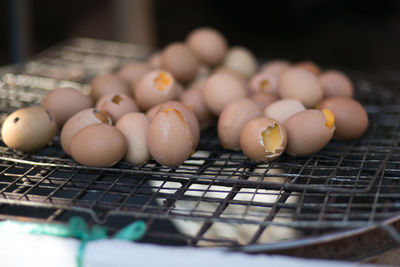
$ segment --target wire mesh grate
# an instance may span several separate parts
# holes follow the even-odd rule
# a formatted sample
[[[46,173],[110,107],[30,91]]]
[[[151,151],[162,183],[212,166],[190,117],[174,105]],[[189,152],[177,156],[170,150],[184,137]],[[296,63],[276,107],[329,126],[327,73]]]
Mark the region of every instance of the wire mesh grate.
[[[147,242],[204,246],[234,246],[290,240],[317,235],[328,232],[362,227],[376,224],[400,214],[400,189],[399,185],[400,157],[399,138],[400,106],[395,105],[396,96],[375,78],[374,83],[367,82],[360,74],[350,72],[357,88],[357,98],[367,105],[370,122],[369,128],[362,138],[352,141],[332,141],[320,152],[311,156],[295,157],[284,155],[275,161],[267,163],[257,163],[250,160],[241,153],[223,150],[218,140],[215,127],[203,131],[198,150],[182,166],[171,168],[161,166],[152,160],[140,166],[133,166],[123,161],[111,168],[92,168],[79,165],[61,150],[59,140],[55,139],[51,145],[34,154],[24,154],[11,150],[1,143],[0,150],[0,219],[15,218],[19,219],[64,222],[73,215],[80,214],[90,223],[106,224],[113,231],[138,218],[145,220],[149,229],[146,238]],[[3,72],[0,82],[0,109],[2,117],[16,108],[40,102],[47,90],[66,85],[73,85],[85,92],[90,89],[86,83],[97,73],[114,70],[132,58],[140,60],[147,51],[141,48],[85,39],[76,39],[44,52],[22,66]]]

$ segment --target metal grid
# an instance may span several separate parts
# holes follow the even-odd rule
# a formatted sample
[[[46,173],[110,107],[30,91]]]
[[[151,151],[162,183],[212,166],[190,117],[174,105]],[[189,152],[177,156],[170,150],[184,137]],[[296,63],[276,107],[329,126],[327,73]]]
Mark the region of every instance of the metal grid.
[[[162,167],[152,160],[141,166],[133,166],[123,161],[112,168],[92,168],[79,165],[63,152],[57,139],[49,146],[34,154],[18,153],[0,144],[0,219],[12,218],[23,220],[53,221],[64,222],[74,215],[81,215],[90,223],[106,224],[112,232],[138,218],[146,222],[149,230],[144,241],[148,242],[200,246],[213,246],[234,247],[246,245],[275,243],[284,240],[298,240],[305,237],[317,237],[322,234],[377,225],[400,214],[400,189],[399,185],[400,157],[399,138],[400,106],[392,105],[396,100],[394,94],[377,81],[370,83],[357,73],[351,72],[357,87],[357,98],[367,105],[370,121],[369,128],[362,138],[348,142],[331,141],[320,153],[304,157],[295,157],[284,155],[274,162],[258,163],[249,160],[240,152],[233,152],[221,149],[214,127],[202,132],[198,151],[180,166],[175,168]],[[134,53],[127,48],[120,54],[120,47],[101,54],[103,47],[92,40],[78,39],[46,51],[11,73],[3,73],[0,85],[0,110],[4,116],[16,108],[39,102],[46,91],[71,82],[84,91],[89,89],[85,83],[98,72],[112,71],[128,59],[121,54],[139,59],[145,50]],[[110,64],[97,64],[95,69],[77,63],[88,58],[114,63]],[[71,78],[75,66],[79,66],[80,74]],[[57,64],[61,67],[48,73],[50,67]],[[62,56],[64,51],[68,51],[68,57]],[[31,62],[41,62],[37,67]]]

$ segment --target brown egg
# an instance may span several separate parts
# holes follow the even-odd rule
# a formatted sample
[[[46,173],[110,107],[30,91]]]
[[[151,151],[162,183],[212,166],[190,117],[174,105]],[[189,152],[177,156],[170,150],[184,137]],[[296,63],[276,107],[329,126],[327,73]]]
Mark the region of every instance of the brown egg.
[[[339,71],[335,70],[329,70],[324,72],[319,76],[319,80],[322,86],[324,93],[324,98],[334,97],[338,96],[339,97],[346,97],[353,98],[353,85],[347,75]]]
[[[285,60],[277,59],[278,60],[273,60],[269,61],[262,66],[260,72],[263,73],[268,73],[275,76],[278,79],[281,73],[285,70],[291,66],[291,63]]]
[[[186,106],[182,103],[177,101],[169,101],[156,106],[159,107],[152,110],[151,109],[151,113],[147,114],[146,115],[149,120],[152,121],[158,112],[173,109],[179,112],[179,113],[183,118],[189,126],[191,130],[193,139],[193,150],[195,150],[196,149],[199,142],[200,136],[200,132],[199,123],[196,116],[192,110],[191,110]]]
[[[195,80],[188,85],[187,90],[187,91],[190,90],[203,90],[205,86],[207,78],[203,78],[205,79],[199,79]]]
[[[130,94],[129,90],[127,86],[123,81],[119,79],[117,75],[111,74],[103,74],[96,76],[91,82],[91,95],[96,102],[99,99],[103,96],[110,93],[117,93]]]
[[[321,70],[319,66],[315,63],[311,61],[301,61],[294,64],[295,67],[301,68],[310,72],[317,76],[321,73]]]
[[[182,43],[172,43],[166,47],[162,53],[162,65],[164,69],[168,71],[174,76],[176,80],[182,83],[186,83],[192,80],[196,76],[199,66],[199,61],[197,57],[190,48],[186,45]]]
[[[224,66],[234,71],[239,73],[245,77],[249,78],[256,73],[257,69],[257,61],[255,57],[251,51],[244,47],[233,47],[229,49],[224,60]]]
[[[203,96],[204,102],[207,108],[215,115],[219,115],[225,106],[235,100],[246,97],[246,90],[242,84],[238,80],[234,78],[229,75],[223,74],[214,74],[207,79],[205,87],[203,90]]]
[[[102,123],[108,124],[112,124],[111,117],[104,111],[99,110],[94,108],[89,108],[91,109],[86,109],[81,111],[77,113],[67,120],[63,127],[61,131],[60,138],[61,144],[64,151],[68,154],[70,154],[69,148],[71,139],[79,130],[91,124]]]
[[[102,96],[104,97],[100,98],[96,105],[97,109],[105,111],[109,114],[112,120],[113,124],[114,124],[118,121],[120,117],[127,113],[140,111],[139,110],[134,100],[130,97],[124,94],[116,93],[112,93]]]
[[[127,143],[127,152],[125,156],[125,160],[130,163],[135,165],[138,164],[143,164],[147,162],[151,157],[147,147],[147,138],[149,125],[150,123],[146,116],[143,113],[133,112],[124,115],[117,121],[116,127],[121,131],[124,136]]]
[[[272,74],[268,73],[261,73],[263,72],[256,74],[249,80],[248,86],[250,89],[252,93],[260,93],[258,92],[265,93],[269,93],[277,95],[278,94],[277,89],[278,84],[278,80],[276,76]]]
[[[261,110],[263,110],[268,106],[273,103],[277,100],[277,96],[273,94],[267,93],[254,93],[249,96],[249,98],[257,104]]]
[[[187,37],[186,42],[200,60],[202,62],[207,65],[211,66],[215,66],[221,63],[227,51],[227,42],[224,36],[218,31],[214,29],[204,27],[193,30]]]
[[[102,123],[88,125],[80,130],[71,138],[70,147],[71,156],[78,162],[83,165],[93,167],[109,167],[114,165],[120,161],[125,155],[127,148],[125,138],[121,132],[114,126]]]
[[[334,138],[340,140],[350,140],[355,139],[361,136],[366,130],[368,126],[368,116],[366,111],[362,105],[357,101],[351,98],[345,97],[332,97],[324,100],[319,104],[318,109],[328,109],[334,114],[335,118],[335,123],[336,129],[334,134]]]
[[[158,52],[154,54],[149,58],[148,63],[151,68],[151,69],[155,70],[157,69],[161,69],[162,67],[162,62],[161,57],[162,53],[160,52]]]
[[[286,70],[281,74],[278,84],[278,93],[281,98],[292,98],[297,99],[303,103],[306,108],[314,108],[321,100],[323,96],[323,90],[320,84],[318,79],[315,75],[308,71],[300,68],[293,67]]]
[[[332,138],[335,128],[335,120],[333,114],[327,109],[323,111],[312,109],[302,111],[288,118],[283,124],[286,130],[288,139],[287,149],[286,152],[291,155],[307,155],[315,153],[321,150]]]
[[[295,99],[281,99],[271,104],[267,107],[264,110],[264,114],[265,116],[276,120],[282,124],[283,124],[285,120],[297,113],[306,110],[304,106],[299,100]]]
[[[203,97],[202,89],[199,89],[195,87],[191,87],[191,89],[189,89],[182,93],[179,98],[181,102],[194,112],[197,118],[199,123],[200,129],[204,129],[212,125],[215,121],[215,117],[206,107],[204,102]]]
[[[135,96],[136,102],[141,110],[146,111],[152,107],[164,102],[171,100],[177,99],[180,89],[179,90],[180,85],[176,83],[175,79],[169,72],[162,70],[155,70],[146,74],[140,81],[135,91]]]
[[[234,78],[238,80],[243,86],[247,85],[247,78],[241,74],[226,67],[222,66],[215,69],[214,70],[212,74],[224,74],[229,75]]]
[[[11,148],[25,152],[33,152],[47,145],[57,133],[57,125],[49,112],[40,106],[32,106],[34,107],[23,108],[15,111],[9,115],[3,123],[1,132],[4,143]]]
[[[81,110],[93,107],[94,103],[93,99],[88,96],[83,94],[74,88],[70,87],[66,87],[64,88],[60,88],[50,91],[43,100],[41,104],[43,107],[51,113],[57,124],[60,127],[73,115]]]
[[[147,63],[143,62],[138,62],[136,63],[130,63],[125,65],[118,71],[117,76],[122,80],[128,85],[129,85],[130,94],[134,96],[134,89],[139,81],[145,74],[151,70],[150,66]]]
[[[180,112],[174,109],[169,109],[158,112],[151,122],[149,128],[148,136],[147,138],[148,148],[152,156],[159,164],[167,166],[177,166],[183,163],[190,155],[193,151],[193,139],[190,127]]]
[[[255,161],[269,161],[273,160],[277,158],[284,152],[287,142],[287,138],[285,130],[278,122],[272,119],[264,117],[260,117],[254,119],[250,121],[244,126],[240,135],[240,143],[243,153],[251,159]]]
[[[243,98],[232,102],[223,109],[219,117],[218,122],[218,134],[219,140],[224,149],[236,150],[240,150],[240,134],[245,124],[251,120],[258,117],[262,116],[262,112],[258,105],[251,100],[247,98]]]

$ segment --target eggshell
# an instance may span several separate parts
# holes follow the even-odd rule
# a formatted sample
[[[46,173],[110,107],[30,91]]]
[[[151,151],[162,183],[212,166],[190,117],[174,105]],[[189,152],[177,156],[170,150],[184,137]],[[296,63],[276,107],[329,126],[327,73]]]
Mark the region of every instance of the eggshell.
[[[185,121],[189,126],[190,127],[193,139],[193,150],[195,150],[199,142],[200,136],[200,130],[199,123],[196,116],[192,110],[191,110],[186,106],[182,103],[177,101],[169,101],[158,105],[153,111],[152,109],[150,114],[147,114],[147,118],[151,121],[153,120],[157,113],[167,110],[173,109],[174,110],[178,111]]]
[[[304,61],[300,61],[293,65],[296,67],[301,68],[310,72],[317,76],[320,75],[321,71],[320,67],[315,63],[311,61],[307,60]]]
[[[71,138],[70,147],[71,156],[78,162],[83,165],[93,167],[109,167],[114,165],[120,161],[125,155],[127,148],[125,138],[121,132],[114,126],[102,123],[88,125],[80,130]]]
[[[332,97],[324,100],[319,104],[318,109],[327,109],[331,111],[335,117],[335,121],[336,129],[334,135],[334,139],[345,140],[350,140],[355,139],[361,136],[366,130],[368,126],[368,115],[366,111],[362,105],[357,101],[353,99],[346,97]]]
[[[200,129],[204,129],[208,127],[213,124],[215,120],[215,116],[206,108],[203,97],[202,89],[199,89],[195,86],[194,86],[182,93],[179,98],[181,102],[194,112],[198,120],[200,127]]]
[[[281,99],[271,104],[267,107],[264,110],[264,115],[271,118],[276,120],[282,124],[284,123],[284,121],[293,115],[299,112],[306,110],[304,106],[299,100],[295,99]]]
[[[32,106],[34,107],[23,108],[15,111],[9,115],[3,123],[1,131],[3,141],[8,147],[25,152],[32,152],[42,148],[48,144],[56,134],[58,127],[50,113],[41,106]]]
[[[225,106],[235,100],[246,97],[246,90],[242,84],[238,80],[234,78],[229,75],[223,74],[214,74],[207,79],[205,87],[203,90],[203,96],[204,102],[207,108],[215,115],[219,115]]]
[[[279,157],[284,151],[286,147],[287,142],[287,138],[285,129],[276,121],[272,119],[264,117],[260,117],[251,120],[244,126],[241,132],[240,137],[240,145],[244,154],[248,156],[251,159],[257,161],[270,161],[275,159]]]
[[[155,70],[157,69],[161,69],[162,67],[162,62],[161,57],[162,53],[161,51],[156,53],[155,53],[149,58],[148,63],[151,69]]]
[[[118,71],[117,76],[129,86],[129,90],[131,95],[134,95],[134,91],[136,86],[139,81],[145,74],[151,70],[151,67],[145,62],[139,62],[135,63],[130,63],[125,65]]]
[[[252,93],[269,93],[277,95],[278,94],[277,90],[278,84],[278,80],[276,76],[272,74],[268,73],[266,73],[260,72],[262,73],[255,74],[250,80],[248,84],[249,87]]]
[[[70,154],[69,149],[71,139],[75,134],[77,132],[81,129],[91,124],[102,123],[108,124],[112,124],[111,117],[104,111],[99,110],[94,108],[89,108],[91,109],[86,109],[81,111],[77,113],[67,120],[63,127],[61,131],[60,137],[61,145],[64,151],[68,154]]]
[[[339,71],[335,70],[329,70],[322,73],[319,77],[319,81],[322,86],[324,94],[324,98],[335,97],[347,97],[352,98],[354,89],[353,90],[353,85],[351,81],[347,76],[347,75]]]
[[[226,53],[228,48],[226,39],[220,32],[216,30],[211,28],[204,27],[193,30],[188,36],[186,40],[187,43],[200,60],[202,62],[210,66],[215,66],[222,62]]]
[[[330,128],[326,125],[327,121],[322,111],[313,109],[302,111],[288,118],[283,124],[287,133],[288,142],[286,152],[291,155],[307,155],[315,153],[319,151],[328,144],[332,137],[335,129],[334,126]]]
[[[140,111],[139,110],[134,100],[130,97],[124,94],[116,93],[112,93],[106,95],[99,99],[96,105],[97,109],[105,111],[109,114],[112,120],[113,124],[114,124],[118,121],[120,117],[127,113]]]
[[[257,61],[255,57],[251,51],[244,47],[237,46],[229,49],[224,60],[223,65],[228,68],[243,75],[244,77],[249,78],[256,73],[257,69]]]
[[[254,93],[250,95],[249,98],[257,104],[261,110],[263,110],[268,106],[273,103],[277,100],[277,96],[273,94],[267,93]]]
[[[151,157],[147,147],[147,138],[149,125],[150,123],[146,116],[143,113],[133,112],[123,115],[118,121],[116,126],[121,132],[124,136],[127,143],[127,152],[125,156],[125,160],[130,163],[135,165],[138,164],[143,164],[148,161]]]
[[[96,102],[99,99],[103,96],[110,93],[117,93],[130,94],[129,90],[127,86],[123,81],[119,79],[117,75],[111,74],[103,74],[96,76],[91,82],[91,95]]]
[[[321,100],[323,96],[323,90],[320,84],[318,79],[315,75],[308,71],[297,67],[293,67],[284,71],[281,75],[278,84],[278,93],[281,98],[292,98],[297,99],[303,103],[306,108],[314,108]]]
[[[278,59],[276,60],[271,60],[265,63],[261,68],[260,72],[264,73],[268,73],[275,76],[278,80],[280,75],[284,70],[285,70],[291,66],[291,64],[289,61],[285,60]]]
[[[221,113],[218,120],[218,134],[219,140],[222,146],[226,149],[236,150],[240,150],[240,134],[242,129],[246,123],[255,118],[262,116],[262,112],[258,105],[251,100],[247,98],[243,98],[235,101],[226,106]]]
[[[193,79],[196,75],[199,67],[199,61],[197,57],[193,52],[186,44],[182,43],[172,43],[166,47],[162,53],[161,59],[163,68],[168,71],[174,76],[176,80],[182,83],[186,83]]]
[[[146,111],[152,107],[164,102],[171,100],[177,99],[180,91],[180,85],[176,83],[175,79],[169,72],[162,70],[155,70],[146,74],[140,81],[135,91],[135,96],[136,102],[142,111]]]
[[[177,166],[183,163],[190,155],[193,151],[193,137],[189,125],[184,119],[180,112],[174,109],[170,109],[164,111],[158,112],[151,122],[149,128],[148,136],[147,138],[148,148],[152,156],[159,164],[167,166]]]
[[[50,91],[43,100],[41,104],[43,107],[51,113],[57,124],[60,127],[73,115],[81,110],[93,107],[94,103],[93,99],[88,96],[83,94],[74,88],[70,87],[66,87],[64,88],[60,88]]]

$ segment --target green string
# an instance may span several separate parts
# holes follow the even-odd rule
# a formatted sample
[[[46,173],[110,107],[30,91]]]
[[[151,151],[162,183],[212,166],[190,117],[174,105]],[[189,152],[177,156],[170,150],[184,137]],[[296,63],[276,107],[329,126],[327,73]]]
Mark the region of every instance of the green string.
[[[62,237],[74,237],[81,240],[77,254],[77,266],[82,267],[83,263],[84,250],[88,241],[107,238],[107,228],[99,225],[94,225],[89,229],[84,219],[80,217],[71,217],[67,225],[58,224],[26,222],[14,221],[4,221],[0,222],[0,232],[13,233],[38,234]],[[142,238],[146,231],[146,224],[142,221],[137,221],[128,225],[115,234],[113,238],[124,240],[136,241]]]

